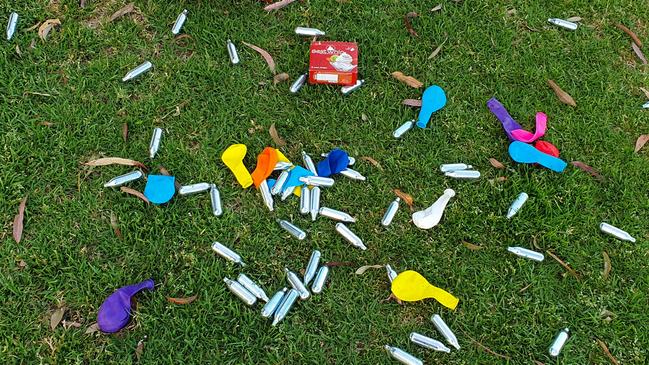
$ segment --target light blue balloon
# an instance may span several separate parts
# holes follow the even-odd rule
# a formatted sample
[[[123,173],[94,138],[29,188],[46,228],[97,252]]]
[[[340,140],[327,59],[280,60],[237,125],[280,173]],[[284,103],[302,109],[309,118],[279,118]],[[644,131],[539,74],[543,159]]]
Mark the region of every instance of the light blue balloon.
[[[419,113],[417,123],[418,128],[425,128],[427,125],[433,113],[438,111],[443,108],[446,104],[447,100],[446,95],[443,89],[440,86],[434,85],[427,88],[424,92],[422,96],[422,106]]]
[[[171,200],[175,193],[175,177],[163,175],[148,175],[144,193],[145,197],[152,203],[157,205],[166,203]]]

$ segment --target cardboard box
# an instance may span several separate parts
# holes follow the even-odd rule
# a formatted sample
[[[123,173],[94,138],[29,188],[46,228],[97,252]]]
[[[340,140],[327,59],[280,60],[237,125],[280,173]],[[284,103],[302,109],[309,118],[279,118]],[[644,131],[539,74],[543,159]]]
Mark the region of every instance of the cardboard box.
[[[356,83],[358,76],[358,48],[356,43],[352,42],[316,41],[311,44],[310,49],[309,74],[309,84],[331,84],[348,86]]]

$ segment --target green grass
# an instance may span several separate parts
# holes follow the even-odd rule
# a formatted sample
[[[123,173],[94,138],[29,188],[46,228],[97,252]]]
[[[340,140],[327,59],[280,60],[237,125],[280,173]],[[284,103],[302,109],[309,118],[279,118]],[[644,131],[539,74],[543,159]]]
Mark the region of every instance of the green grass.
[[[648,181],[649,149],[633,154],[635,138],[649,131],[649,113],[639,108],[646,101],[638,87],[649,87],[648,69],[633,56],[629,38],[613,26],[622,21],[649,44],[649,8],[640,1],[445,1],[442,12],[428,12],[437,2],[379,0],[307,0],[267,15],[257,1],[135,1],[141,14],[91,29],[84,23],[122,7],[123,1],[90,1],[87,8],[79,10],[75,0],[26,2],[1,0],[2,20],[14,8],[21,16],[16,38],[0,47],[0,215],[0,363],[133,363],[137,341],[147,336],[141,363],[308,364],[393,364],[381,346],[396,345],[433,364],[493,364],[505,362],[475,346],[467,336],[512,359],[509,363],[608,364],[594,338],[602,339],[623,365],[649,362]],[[254,189],[242,190],[218,157],[230,143],[248,144],[247,166],[252,170],[258,153],[272,142],[267,131],[273,122],[289,144],[282,151],[296,163],[303,149],[314,156],[338,146],[354,156],[371,156],[382,164],[382,171],[360,159],[355,168],[368,177],[366,184],[338,178],[335,186],[323,192],[323,204],[354,214],[360,221],[352,226],[369,248],[364,252],[350,248],[333,230],[333,223],[323,218],[314,223],[297,213],[297,198],[281,204],[271,215]],[[411,268],[460,298],[458,309],[451,313],[432,300],[400,306],[383,300],[390,294],[384,270],[375,270],[356,277],[353,266],[333,268],[324,293],[297,304],[284,322],[274,329],[259,315],[260,307],[248,308],[227,291],[221,279],[236,276],[240,270],[215,255],[209,247],[215,239],[232,247],[250,264],[244,270],[270,293],[286,285],[282,268],[303,269],[312,249],[321,249],[325,261],[352,261],[355,265],[391,263],[399,272]],[[288,82],[273,86],[270,72],[259,55],[241,45],[243,40],[269,50],[281,71],[295,77],[308,66],[308,41],[291,32],[298,25],[322,28],[335,40],[359,42],[364,87],[345,98],[336,87],[307,86],[296,96],[288,93]],[[219,186],[226,210],[222,218],[212,217],[208,195],[178,197],[164,207],[148,207],[135,198],[101,186],[106,180],[130,170],[125,167],[86,168],[80,164],[101,155],[139,159],[155,169],[162,164],[182,183],[213,182]],[[534,112],[545,111],[550,118],[546,139],[559,147],[563,159],[584,161],[608,178],[603,184],[571,166],[562,174],[513,163],[506,153],[507,139],[484,103],[493,95],[500,99],[519,122],[531,129]],[[140,295],[130,328],[115,335],[84,335],[103,300],[117,287],[154,277],[158,289]],[[446,90],[449,104],[433,117],[428,129],[411,131],[401,140],[393,140],[391,131],[418,112],[399,103],[422,93],[393,80],[389,73],[398,70]],[[397,187],[414,195],[417,209],[427,207],[449,186],[457,191],[440,225],[426,232],[415,228],[404,205],[388,230],[378,224]],[[439,312],[458,336],[463,349],[447,354],[429,352],[408,343],[408,334],[414,330],[440,339],[428,318]],[[581,274],[579,282],[548,256],[542,264],[520,259],[506,252],[507,245],[534,246],[553,251]],[[478,182],[460,182],[442,177],[438,165],[451,162],[471,163],[484,174]],[[547,349],[557,329],[568,326],[574,334],[558,361],[548,357]],[[23,241],[17,245],[11,237],[11,223],[23,196],[28,195]],[[173,42],[170,24],[184,7],[190,10],[184,47]],[[63,25],[44,43],[28,27],[43,19],[59,17]],[[639,243],[622,242],[601,234],[597,225],[604,220],[631,232]],[[51,311],[64,304],[68,309],[65,319],[82,323],[81,329],[48,328]],[[304,242],[291,238],[273,222],[277,217],[290,219],[310,234]],[[584,24],[573,33],[546,24],[547,17],[581,16]],[[121,76],[147,58],[155,64],[154,70],[132,83],[121,83]],[[165,129],[161,151],[154,161],[147,160],[148,143],[154,125]],[[578,101],[576,109],[560,104],[545,82],[552,78]],[[513,220],[503,218],[508,206],[522,190],[532,197]],[[242,64],[230,66],[224,44],[229,37],[238,45]],[[409,10],[422,14],[412,22],[420,37],[410,37],[401,19]],[[170,305],[165,298],[198,294],[199,300],[187,306]],[[124,240],[117,239],[109,224],[111,212],[118,216]],[[610,255],[613,269],[608,280],[602,278],[604,250]],[[427,57],[447,33],[448,41],[434,60]],[[509,170],[496,170],[489,165],[489,156],[504,162]],[[463,247],[463,239],[485,247],[476,253]],[[126,144],[121,137],[121,124],[128,123],[131,134]],[[609,323],[599,316],[604,309],[616,314]],[[488,182],[500,175],[508,178],[503,184]],[[131,186],[142,191],[143,181]]]

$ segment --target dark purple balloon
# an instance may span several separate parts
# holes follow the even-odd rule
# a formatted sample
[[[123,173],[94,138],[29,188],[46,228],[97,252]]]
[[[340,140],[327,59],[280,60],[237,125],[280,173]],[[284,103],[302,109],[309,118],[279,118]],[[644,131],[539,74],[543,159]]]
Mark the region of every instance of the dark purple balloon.
[[[113,333],[117,332],[126,326],[130,320],[131,310],[131,298],[140,291],[145,289],[150,290],[154,290],[154,282],[152,278],[139,283],[122,287],[113,292],[102,304],[99,309],[97,321],[100,331],[107,333]]]
[[[501,103],[494,97],[488,100],[487,105],[489,109],[500,121],[506,134],[510,141],[515,141],[516,139],[512,136],[511,131],[518,129],[522,129],[521,125],[518,124],[510,115],[502,103]]]
[[[344,150],[338,149],[333,149],[323,161],[319,162],[317,166],[318,176],[327,177],[338,173],[343,170],[347,168],[349,164],[349,159],[348,154]]]

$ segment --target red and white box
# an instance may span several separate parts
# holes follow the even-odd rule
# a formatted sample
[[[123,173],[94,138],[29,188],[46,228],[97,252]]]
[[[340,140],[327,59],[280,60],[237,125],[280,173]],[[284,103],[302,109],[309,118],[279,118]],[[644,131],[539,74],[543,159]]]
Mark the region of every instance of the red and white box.
[[[356,43],[352,42],[316,41],[311,44],[310,49],[309,72],[309,84],[330,84],[347,86],[356,84],[358,76],[358,47]]]

